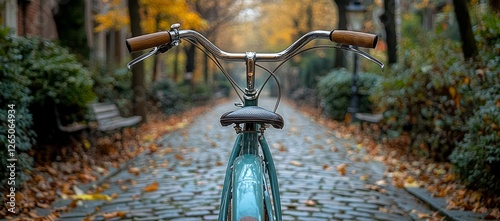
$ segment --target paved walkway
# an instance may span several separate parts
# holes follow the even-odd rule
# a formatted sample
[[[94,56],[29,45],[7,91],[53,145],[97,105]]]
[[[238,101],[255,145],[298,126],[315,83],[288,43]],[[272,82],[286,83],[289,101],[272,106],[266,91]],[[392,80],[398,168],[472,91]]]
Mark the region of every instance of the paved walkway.
[[[368,160],[362,154],[363,150],[349,140],[344,140],[336,137],[334,132],[319,125],[282,103],[278,111],[285,119],[285,126],[283,130],[270,129],[266,131],[267,142],[271,145],[282,193],[283,220],[416,220],[416,211],[423,213],[432,213],[426,207],[404,190],[382,184],[384,167],[380,163]],[[144,154],[132,161],[129,167],[139,168],[138,176],[125,169],[105,181],[109,187],[102,194],[117,195],[112,201],[86,201],[80,206],[67,213],[61,214],[60,220],[81,220],[89,214],[95,215],[94,220],[104,220],[103,214],[111,214],[122,215],[109,220],[216,220],[226,162],[232,147],[235,134],[232,127],[220,127],[219,118],[224,112],[235,109],[232,104],[226,103],[215,107],[209,112],[199,117],[192,125],[168,135],[158,141],[159,150],[151,155]],[[154,183],[158,182],[158,189],[148,193],[142,189]],[[345,175],[340,174],[336,167],[343,164],[347,166]],[[264,107],[272,109],[273,103],[269,100],[263,100]]]

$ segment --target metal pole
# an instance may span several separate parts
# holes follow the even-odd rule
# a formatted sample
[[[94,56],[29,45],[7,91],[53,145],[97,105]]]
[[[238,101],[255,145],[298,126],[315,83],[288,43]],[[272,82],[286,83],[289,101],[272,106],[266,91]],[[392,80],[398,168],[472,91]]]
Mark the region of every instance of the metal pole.
[[[355,118],[355,114],[358,113],[359,109],[359,99],[357,82],[358,80],[358,58],[356,54],[354,54],[354,63],[352,80],[351,91],[351,100],[350,105],[348,109],[348,111],[351,115],[351,122],[355,122],[358,120]]]

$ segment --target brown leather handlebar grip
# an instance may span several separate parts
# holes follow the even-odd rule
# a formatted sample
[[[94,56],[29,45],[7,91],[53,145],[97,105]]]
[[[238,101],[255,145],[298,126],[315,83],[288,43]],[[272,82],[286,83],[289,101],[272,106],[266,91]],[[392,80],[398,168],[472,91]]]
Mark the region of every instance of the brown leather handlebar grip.
[[[159,46],[163,44],[170,43],[171,41],[171,37],[169,32],[167,31],[161,31],[163,32],[158,32],[139,36],[127,39],[126,42],[127,47],[129,52],[133,52],[151,48]]]
[[[330,35],[330,40],[334,42],[339,43],[351,45],[360,47],[371,48],[375,48],[378,40],[378,36],[373,34],[361,32],[354,31],[340,30],[333,30]]]

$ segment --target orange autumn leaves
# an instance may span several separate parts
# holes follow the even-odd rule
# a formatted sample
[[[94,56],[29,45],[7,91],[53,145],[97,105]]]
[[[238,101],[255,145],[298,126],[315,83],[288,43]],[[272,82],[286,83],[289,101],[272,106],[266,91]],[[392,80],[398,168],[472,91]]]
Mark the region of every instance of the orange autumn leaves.
[[[144,33],[150,33],[162,30],[168,30],[173,23],[181,23],[184,29],[202,29],[206,26],[204,19],[201,18],[199,14],[192,10],[190,6],[186,0],[165,1],[163,0],[138,0],[141,8],[141,25]],[[109,0],[105,3],[109,9],[94,16],[95,21],[98,24],[94,31],[98,32],[110,29],[118,30],[128,26],[130,22],[126,1],[120,0]]]
[[[156,181],[154,181],[154,182],[150,184],[142,189],[145,192],[153,192],[157,190],[158,190],[159,186],[158,182]]]

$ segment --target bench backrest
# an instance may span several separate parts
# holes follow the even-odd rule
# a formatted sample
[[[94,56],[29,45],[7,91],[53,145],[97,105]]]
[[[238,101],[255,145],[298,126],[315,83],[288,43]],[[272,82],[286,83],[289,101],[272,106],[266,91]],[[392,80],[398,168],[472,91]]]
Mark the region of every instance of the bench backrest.
[[[120,113],[116,105],[111,103],[96,103],[91,105],[96,121],[100,124],[111,120],[117,118],[121,118]]]

